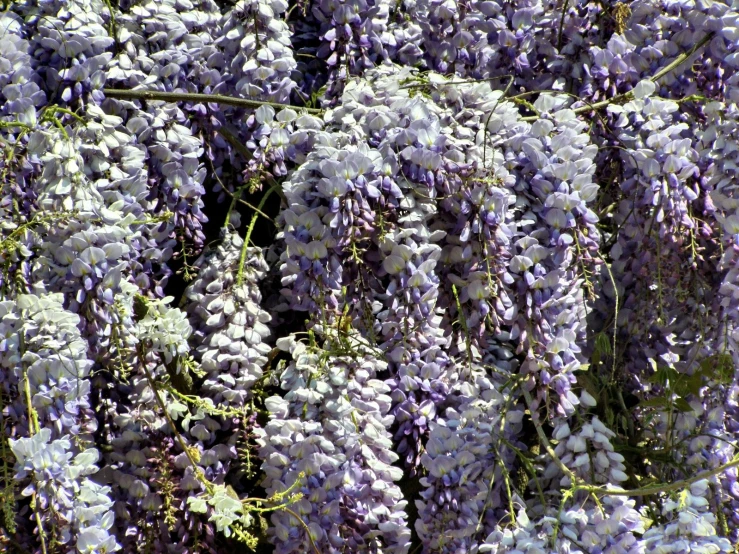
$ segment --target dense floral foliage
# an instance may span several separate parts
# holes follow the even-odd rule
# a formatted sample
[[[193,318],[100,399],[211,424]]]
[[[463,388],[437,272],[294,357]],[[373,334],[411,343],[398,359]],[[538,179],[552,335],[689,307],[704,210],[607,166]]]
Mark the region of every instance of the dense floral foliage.
[[[277,552],[281,553],[718,554],[739,548],[739,4],[736,0],[397,0],[5,0],[0,13],[0,551],[45,554]]]

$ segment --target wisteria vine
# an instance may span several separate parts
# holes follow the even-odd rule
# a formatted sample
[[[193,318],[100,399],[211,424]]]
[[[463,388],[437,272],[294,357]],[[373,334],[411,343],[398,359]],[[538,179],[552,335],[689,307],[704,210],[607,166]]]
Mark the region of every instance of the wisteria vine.
[[[0,550],[23,554],[140,552],[188,554],[234,552],[404,554],[528,553],[593,554],[730,553],[739,547],[739,11],[736,0],[564,0],[319,0],[6,0],[0,9]]]

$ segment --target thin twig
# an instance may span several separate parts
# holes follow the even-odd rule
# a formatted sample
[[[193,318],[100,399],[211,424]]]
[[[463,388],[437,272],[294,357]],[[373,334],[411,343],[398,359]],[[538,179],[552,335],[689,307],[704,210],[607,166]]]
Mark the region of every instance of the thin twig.
[[[688,478],[671,483],[629,490],[623,489],[607,488],[587,484],[568,468],[564,464],[555,452],[533,410],[533,397],[522,385],[521,389],[529,409],[531,417],[542,445],[555,463],[564,474],[570,478],[574,490],[582,490],[592,494],[599,494],[607,496],[646,496],[684,489],[696,482],[718,475],[733,467],[739,466],[739,455],[735,456],[730,462],[715,468],[698,473]]]
[[[236,203],[240,203],[245,205],[272,223],[276,225],[272,218],[251,204],[240,197],[243,192],[247,187],[247,184],[237,188],[235,192],[233,193],[227,188],[218,175],[213,165],[212,160],[208,159],[212,170],[212,175],[214,176],[224,193],[228,195],[232,200],[230,205],[224,222],[223,227],[228,227],[232,213]]]
[[[514,78],[515,77],[511,76],[509,81],[501,96],[497,100],[490,112],[485,122],[484,128],[482,129],[483,133],[484,140],[483,145],[483,168],[486,163],[487,137],[488,138],[487,128],[492,116],[503,98],[507,95],[514,82]]]
[[[190,463],[197,478],[202,483],[208,494],[214,496],[214,484],[206,478],[193,456],[191,451],[185,440],[180,433],[170,415],[163,400],[160,395],[153,376],[148,368],[143,349],[140,345],[137,349],[137,353],[147,380],[154,394],[156,401],[163,413],[168,424],[171,428]],[[311,535],[308,526],[295,512],[284,506],[275,507],[275,509],[285,510],[296,518],[308,532],[308,537],[316,553],[320,554]],[[263,502],[269,502],[269,499],[257,499]],[[245,501],[240,501],[243,507]],[[233,531],[239,531],[235,527]],[[249,499],[253,502],[256,499]]]
[[[246,263],[246,257],[251,235],[255,226],[258,213],[254,213],[244,239],[240,256],[239,266],[236,280],[237,286],[241,286],[243,284],[244,276],[244,267]],[[259,204],[256,210],[261,211],[271,193],[275,191],[280,185],[275,185],[266,191]]]
[[[232,130],[228,129],[225,125],[216,130],[216,131],[224,137],[247,161],[253,159],[253,152],[252,152],[242,144]],[[270,174],[263,174],[262,176],[265,182],[271,187],[276,187],[278,195],[284,199],[284,194],[281,186]]]
[[[154,378],[147,366],[148,365],[143,348],[140,344],[137,348],[137,354],[146,378],[153,393],[156,401],[170,427],[175,435],[175,437],[186,456],[190,462],[196,476],[206,489],[209,494],[213,495],[213,485],[205,477],[197,464],[187,443],[177,428],[168,411],[166,405],[161,397]]]
[[[715,36],[712,31],[702,39],[688,51],[679,56],[656,74],[648,80],[655,82],[678,67],[691,57],[694,53],[710,41]],[[633,95],[632,91],[616,95],[609,99],[573,109],[574,114],[580,114],[598,110],[619,102],[631,99]],[[538,115],[521,118],[522,121],[535,121],[539,119]]]
[[[236,150],[241,154],[244,159],[248,161],[253,158],[253,153],[243,144],[239,140],[235,133],[229,129],[224,126],[217,129],[216,128],[216,132],[223,136],[232,146]]]
[[[321,554],[321,553],[316,544],[311,534],[310,529],[300,516],[293,511],[293,510],[286,507],[281,507],[277,508],[285,511],[291,515],[303,526],[306,531],[309,540],[316,554]]]
[[[650,79],[653,82],[655,82],[676,68],[684,62],[698,50],[711,40],[712,40],[715,34],[714,32],[710,32],[693,47],[688,51],[680,55],[676,59],[661,70]]]
[[[477,83],[490,82],[512,77],[513,76],[509,74],[481,79],[470,79],[458,80],[443,82],[437,82],[433,83],[429,82],[419,83],[415,83],[399,87],[399,90],[407,89],[422,88],[428,86],[444,86],[468,84],[473,84]]]
[[[276,109],[284,109],[288,108],[305,111],[309,113],[318,114],[324,114],[322,109],[309,108],[273,102],[252,100],[216,94],[190,93],[114,89],[106,88],[102,90],[106,97],[128,100],[149,100],[171,102],[198,102],[224,104],[248,108],[258,108],[262,106],[270,106]]]
[[[33,406],[29,379],[26,366],[22,361],[21,364],[29,421],[29,436],[31,437],[40,432],[40,428],[38,420],[38,415]],[[37,499],[38,491],[34,490],[32,494],[32,507],[37,526],[41,550],[42,554],[47,554],[46,535],[40,513]],[[21,353],[21,359],[24,358],[26,348],[25,339],[25,332],[19,334],[19,349]],[[34,481],[36,476],[34,471]]]
[[[608,274],[613,287],[615,300],[613,333],[612,340],[612,358],[611,379],[612,383],[615,379],[616,369],[616,353],[618,329],[619,301],[620,301],[616,282],[610,267],[604,258],[601,255],[600,257]]]
[[[564,22],[569,6],[569,0],[566,0],[562,9],[562,14],[560,20],[558,33],[557,46],[558,52],[562,47],[562,43]]]
[[[721,466],[695,474],[691,477],[671,483],[655,486],[629,490],[620,489],[604,489],[600,487],[595,487],[587,485],[583,486],[576,486],[577,489],[586,490],[612,496],[647,496],[660,493],[664,493],[684,489],[694,483],[717,475],[724,472],[733,467],[739,466],[739,455],[727,463]]]
[[[258,208],[245,200],[238,197],[237,202],[246,206],[251,209],[257,214],[268,220],[268,221],[274,225],[276,225],[275,221],[273,218],[266,214]],[[223,190],[229,195],[233,195],[226,189]]]
[[[538,417],[533,408],[533,399],[529,391],[525,387],[522,383],[521,389],[530,413],[530,416],[540,440],[541,444],[557,466],[564,474],[568,476],[573,484],[579,481],[579,479],[561,460],[555,452],[540,423],[537,418]]]

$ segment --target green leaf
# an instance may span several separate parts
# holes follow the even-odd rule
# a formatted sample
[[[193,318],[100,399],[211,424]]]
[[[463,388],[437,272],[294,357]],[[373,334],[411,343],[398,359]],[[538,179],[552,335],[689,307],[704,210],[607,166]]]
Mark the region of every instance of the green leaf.
[[[674,391],[683,398],[689,395],[698,395],[703,384],[703,377],[697,372],[690,376],[684,375],[675,383]]]
[[[602,332],[597,335],[595,342],[594,352],[599,354],[601,356],[610,356],[612,352],[612,348],[611,339],[604,333]]]
[[[699,371],[697,372],[704,376],[708,379],[716,382],[720,384],[730,384],[734,378],[735,369],[733,360],[730,355],[722,353],[718,353],[707,358],[701,362]]]
[[[600,398],[600,392],[596,376],[593,374],[584,371],[577,374],[577,383],[593,397],[597,400]]]
[[[677,381],[681,376],[674,368],[666,366],[657,366],[653,364],[656,369],[655,373],[647,379],[648,382],[664,386],[671,385]]]
[[[238,495],[231,485],[225,485],[225,490],[227,495],[236,500],[240,502],[239,496]]]
[[[638,406],[645,407],[668,407],[668,399],[665,397],[656,397],[647,400],[641,401]]]
[[[680,397],[680,398],[675,399],[674,404],[677,409],[682,412],[692,412],[693,410],[692,406],[683,398]]]

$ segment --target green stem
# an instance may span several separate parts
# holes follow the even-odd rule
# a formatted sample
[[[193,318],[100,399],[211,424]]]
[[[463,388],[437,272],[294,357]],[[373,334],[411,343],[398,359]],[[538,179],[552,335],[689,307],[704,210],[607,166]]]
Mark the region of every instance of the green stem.
[[[19,121],[0,121],[0,128],[14,128],[18,127],[27,130],[32,130],[32,127],[26,124]]]
[[[538,436],[542,445],[557,466],[566,476],[570,478],[572,485],[579,481],[579,479],[561,460],[555,452],[540,423],[537,415],[533,409],[533,399],[529,391],[526,390],[522,384],[521,389],[530,413],[531,419],[535,427]]]
[[[655,494],[664,493],[684,489],[696,482],[715,476],[724,472],[733,467],[739,466],[739,454],[729,462],[721,466],[695,474],[691,477],[671,483],[656,486],[630,490],[618,489],[604,489],[600,487],[587,485],[576,486],[577,489],[584,490],[610,496],[647,496]]]
[[[617,341],[618,327],[619,305],[619,296],[616,282],[610,267],[606,261],[606,260],[601,257],[610,279],[614,292],[614,298],[615,302],[613,331],[612,342],[612,363],[611,378],[612,382],[615,381],[616,367],[616,355]]]
[[[224,222],[223,227],[227,228],[229,224],[232,213],[238,200],[240,200],[241,195],[246,186],[243,186],[236,189],[235,193],[229,193],[222,183],[221,185],[222,189],[230,195],[232,200],[228,209]]]
[[[63,113],[69,115],[73,117],[83,124],[86,124],[86,120],[82,117],[73,111],[63,107],[56,105],[49,105],[44,108],[44,115],[48,109],[49,112],[58,112]]]
[[[582,490],[594,494],[600,494],[606,496],[647,496],[684,489],[694,483],[720,474],[733,467],[739,466],[739,455],[735,456],[731,461],[718,467],[700,472],[688,478],[671,483],[655,486],[629,490],[623,489],[608,489],[598,486],[587,484],[577,477],[570,469],[566,467],[556,454],[540,423],[531,409],[533,401],[530,393],[522,387],[522,391],[529,409],[531,417],[542,445],[560,470],[570,478],[574,490]]]
[[[156,381],[149,370],[144,351],[140,344],[137,348],[137,354],[146,378],[153,393],[156,401],[168,424],[171,428],[179,444],[189,461],[193,469],[195,475],[210,495],[213,495],[213,484],[205,477],[193,456],[188,445],[180,433],[171,417],[156,385]]]
[[[103,91],[106,97],[127,100],[147,100],[171,102],[195,102],[216,103],[248,108],[258,108],[265,105],[278,109],[292,108],[301,110],[315,114],[322,114],[325,112],[320,109],[308,108],[273,102],[252,100],[215,94],[189,93],[115,89],[105,88]]]
[[[285,511],[296,519],[306,531],[309,540],[314,550],[315,554],[321,554],[310,532],[309,528],[302,518],[292,510],[286,507],[281,507],[279,508]]]
[[[216,131],[224,137],[247,161],[253,159],[253,153],[246,148],[239,140],[232,130],[229,130],[226,126],[222,126]],[[267,184],[272,187],[274,186],[278,187],[277,192],[284,200],[284,194],[280,186],[274,178],[268,175],[264,175],[263,178],[266,183]],[[251,207],[249,204],[242,200],[238,201]],[[271,220],[272,219],[262,213],[266,218]],[[225,187],[224,190],[230,195]]]
[[[468,84],[490,82],[513,77],[509,74],[505,75],[502,75],[488,78],[478,79],[469,79],[450,81],[435,83],[423,82],[425,83],[415,83],[399,87],[399,90],[408,89],[420,88],[428,86],[446,86]]]
[[[40,428],[37,414],[32,405],[32,399],[30,387],[30,383],[25,365],[23,363],[22,368],[24,383],[24,391],[26,399],[29,419],[29,436],[32,437],[40,431]],[[41,518],[36,497],[37,493],[34,491],[32,498],[32,505],[37,525],[42,554],[47,554],[46,535]],[[25,333],[19,334],[19,348],[22,358],[25,353]]]
[[[677,57],[676,59],[661,70],[650,79],[653,82],[655,82],[679,66],[683,63],[698,50],[709,42],[714,38],[715,34],[714,32],[710,32],[691,49]]]
[[[560,20],[558,33],[557,46],[557,50],[561,50],[562,46],[563,30],[564,25],[564,21],[566,16],[569,5],[569,0],[565,0],[565,2],[562,10],[562,14]]]
[[[280,185],[274,185],[266,191],[257,207],[257,212],[252,217],[244,239],[240,256],[239,265],[236,283],[239,287],[243,284],[244,274],[244,270],[248,246],[259,213],[265,205],[266,201],[273,191],[274,192]]]
[[[679,56],[669,64],[649,79],[650,81],[655,82],[684,63],[687,60],[698,50],[710,41],[714,36],[713,32],[707,35],[689,50]],[[604,108],[621,101],[627,101],[633,97],[632,92],[622,93],[607,100],[605,100],[574,109],[574,114],[580,114],[597,110]],[[539,119],[538,115],[521,118],[522,121],[535,121]]]
[[[514,82],[514,78],[515,77],[511,76],[509,81],[501,96],[497,100],[486,120],[485,125],[483,129],[484,138],[483,151],[483,167],[485,166],[486,162],[487,141],[488,135],[487,128],[491,118],[501,101],[508,93]]]

